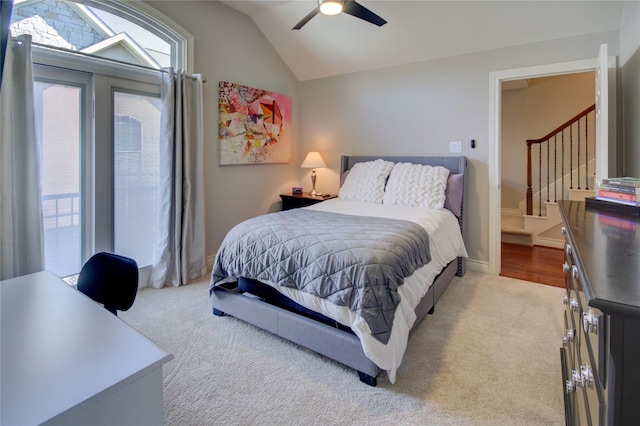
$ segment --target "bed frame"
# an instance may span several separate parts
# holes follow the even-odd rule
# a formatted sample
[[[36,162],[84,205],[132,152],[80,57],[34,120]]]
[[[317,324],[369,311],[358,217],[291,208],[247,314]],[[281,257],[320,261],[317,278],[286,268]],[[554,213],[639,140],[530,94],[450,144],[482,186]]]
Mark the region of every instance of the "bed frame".
[[[325,323],[295,310],[278,306],[240,290],[238,283],[228,283],[215,287],[211,294],[213,313],[217,316],[230,315],[312,350],[357,370],[361,381],[375,387],[380,368],[365,356],[359,339],[352,331]],[[381,158],[389,161],[447,167],[450,171],[450,183],[447,188],[447,200],[444,207],[455,213],[464,239],[464,225],[463,204],[467,162],[466,157],[424,157],[342,156],[340,171],[341,178],[356,163],[375,160]],[[448,264],[436,278],[427,293],[416,308],[417,318],[412,330],[418,325],[427,314],[434,312],[434,305],[455,275],[462,276],[465,271],[465,258],[458,258]],[[451,179],[458,179],[457,185],[451,185]]]

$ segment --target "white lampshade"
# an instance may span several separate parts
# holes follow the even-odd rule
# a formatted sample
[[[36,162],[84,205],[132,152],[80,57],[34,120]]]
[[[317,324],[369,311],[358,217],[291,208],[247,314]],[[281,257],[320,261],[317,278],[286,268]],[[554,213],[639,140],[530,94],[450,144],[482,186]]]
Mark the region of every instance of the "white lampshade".
[[[343,8],[343,1],[325,0],[319,0],[320,12],[325,15],[336,15],[342,12]]]
[[[313,168],[311,169],[320,168],[325,168],[327,167],[319,152],[309,152],[302,163],[301,168]]]

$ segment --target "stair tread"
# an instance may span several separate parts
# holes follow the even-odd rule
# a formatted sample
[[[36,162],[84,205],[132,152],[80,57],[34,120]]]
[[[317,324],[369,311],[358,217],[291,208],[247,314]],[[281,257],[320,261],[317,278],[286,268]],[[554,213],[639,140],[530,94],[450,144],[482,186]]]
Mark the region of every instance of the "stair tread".
[[[520,235],[533,235],[533,233],[531,230],[516,228],[502,228],[501,231],[502,233]]]
[[[532,231],[524,229],[524,218],[521,216],[508,216],[504,215],[506,216],[502,216],[501,223],[501,231],[506,233],[510,233],[520,235],[533,235]]]

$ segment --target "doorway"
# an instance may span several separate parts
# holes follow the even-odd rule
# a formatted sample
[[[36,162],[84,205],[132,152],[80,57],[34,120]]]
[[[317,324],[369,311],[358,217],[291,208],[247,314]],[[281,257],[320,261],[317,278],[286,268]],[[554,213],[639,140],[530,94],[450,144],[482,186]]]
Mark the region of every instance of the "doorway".
[[[611,69],[611,60],[607,64],[606,44],[600,53],[600,58],[531,67],[494,72],[490,73],[490,102],[489,157],[489,257],[488,273],[496,275],[500,274],[501,258],[501,160],[501,111],[502,83],[508,81],[592,71],[602,69],[602,59],[604,55],[604,71],[608,71],[607,66]],[[608,96],[605,96],[605,117],[611,117],[615,112],[611,108],[607,109],[608,101]],[[608,144],[604,148],[605,155],[600,154],[601,147],[597,148],[601,158],[609,159],[607,152]],[[615,87],[615,82],[607,77],[606,83]],[[607,126],[600,126],[603,131],[608,134]],[[610,141],[616,139],[609,136]],[[609,93],[605,89],[604,94]]]
[[[576,115],[592,106],[595,99],[595,72],[584,72],[508,81],[502,84],[501,115],[501,252],[500,275],[549,285],[563,285],[563,237],[560,232],[561,224],[553,201],[587,196],[591,196],[593,191],[595,116],[593,112],[549,143],[545,156],[539,148],[528,151],[526,140],[539,138],[559,128]],[[546,204],[540,199],[540,208],[534,207],[535,222],[525,221],[527,178],[527,155],[533,156],[532,170],[537,176],[539,168],[553,170],[547,177],[557,178],[573,190],[553,190],[545,197],[553,203]],[[583,181],[561,177],[572,166],[579,166],[581,158],[587,165],[580,174],[571,173],[572,178],[581,177]],[[535,178],[535,194],[542,188],[536,185],[544,183]],[[576,147],[578,143],[582,148],[582,157]],[[534,194],[536,203],[539,197]]]

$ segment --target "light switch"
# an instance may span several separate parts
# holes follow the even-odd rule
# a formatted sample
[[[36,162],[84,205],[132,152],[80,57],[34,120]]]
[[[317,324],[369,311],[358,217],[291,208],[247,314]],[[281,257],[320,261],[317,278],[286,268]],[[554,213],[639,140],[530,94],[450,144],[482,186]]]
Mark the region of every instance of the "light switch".
[[[448,144],[450,144],[450,153],[461,153],[462,151],[462,145],[461,141],[452,141]]]

